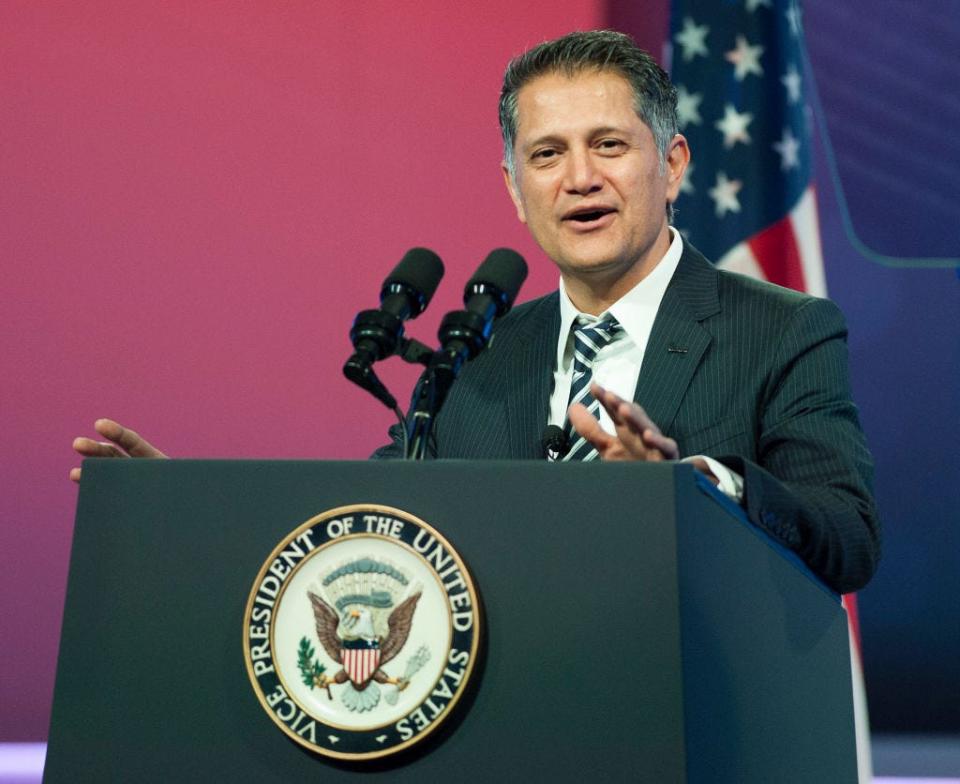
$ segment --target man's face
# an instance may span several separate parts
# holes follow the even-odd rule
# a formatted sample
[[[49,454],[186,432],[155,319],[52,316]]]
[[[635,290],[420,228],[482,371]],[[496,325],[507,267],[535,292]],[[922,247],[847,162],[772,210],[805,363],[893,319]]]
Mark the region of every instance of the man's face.
[[[608,71],[587,71],[570,77],[562,74],[546,74],[531,81],[518,92],[518,125],[515,146],[515,175],[512,179],[504,166],[504,174],[520,220],[527,224],[535,240],[559,267],[567,283],[579,281],[609,284],[616,282],[631,286],[643,278],[665,253],[669,243],[665,206],[676,198],[689,155],[684,137],[674,136],[663,172],[652,132],[635,113],[631,86],[619,73]]]

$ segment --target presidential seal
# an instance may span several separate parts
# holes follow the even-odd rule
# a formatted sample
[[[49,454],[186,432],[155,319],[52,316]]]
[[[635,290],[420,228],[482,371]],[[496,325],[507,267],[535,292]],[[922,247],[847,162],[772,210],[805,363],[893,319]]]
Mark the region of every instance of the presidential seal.
[[[250,681],[264,710],[291,739],[315,752],[340,759],[370,759],[395,753],[424,739],[446,719],[465,690],[477,657],[480,619],[476,591],[464,563],[443,536],[423,521],[398,509],[382,506],[356,505],[329,510],[303,523],[277,546],[260,569],[248,599],[244,619],[244,653]]]

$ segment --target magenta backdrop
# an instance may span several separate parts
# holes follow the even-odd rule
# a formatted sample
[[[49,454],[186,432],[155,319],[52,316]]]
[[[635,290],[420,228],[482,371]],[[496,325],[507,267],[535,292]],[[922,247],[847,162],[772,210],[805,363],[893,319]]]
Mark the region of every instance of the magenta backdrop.
[[[568,0],[532,3],[493,0],[475,6],[438,0],[405,3],[269,2],[7,2],[0,5],[2,140],[0,147],[0,255],[3,267],[1,400],[7,443],[2,459],[0,592],[4,641],[0,650],[0,741],[44,739],[47,732],[76,494],[66,472],[75,463],[68,443],[101,416],[111,416],[137,428],[174,456],[360,458],[382,442],[392,415],[343,381],[339,369],[349,350],[347,330],[357,309],[374,306],[381,279],[409,246],[427,245],[444,257],[448,276],[430,312],[408,332],[432,343],[439,315],[456,306],[463,284],[487,251],[502,244],[518,249],[532,264],[523,299],[554,288],[556,274],[516,220],[500,179],[496,103],[502,69],[509,56],[546,37],[605,24],[605,3]],[[659,47],[666,16],[662,0],[651,3],[648,47]],[[406,400],[416,371],[392,366],[384,378]]]

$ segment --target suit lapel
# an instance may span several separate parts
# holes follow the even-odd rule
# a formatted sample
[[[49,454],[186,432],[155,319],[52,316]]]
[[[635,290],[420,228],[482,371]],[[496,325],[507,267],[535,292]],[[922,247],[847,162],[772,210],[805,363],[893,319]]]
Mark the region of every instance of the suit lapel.
[[[699,322],[720,311],[717,270],[693,247],[685,243],[683,254],[659,308],[646,349],[634,397],[663,432],[668,433],[690,382],[712,339]]]
[[[692,246],[685,244],[683,254],[662,301],[651,332],[634,397],[663,431],[668,433],[686,391],[712,340],[700,322],[720,311],[718,271]],[[510,459],[535,459],[541,457],[540,440],[547,421],[560,322],[559,295],[555,292],[540,302],[511,337],[509,346],[498,346],[506,357],[503,377]],[[511,379],[515,385],[511,389],[507,384]]]
[[[505,370],[503,378],[506,397],[507,429],[509,440],[509,457],[515,459],[542,458],[540,446],[543,430],[548,420],[548,413],[560,321],[558,293],[554,293],[542,300],[513,337],[509,352],[509,365]],[[507,388],[507,380],[515,380],[515,387]]]

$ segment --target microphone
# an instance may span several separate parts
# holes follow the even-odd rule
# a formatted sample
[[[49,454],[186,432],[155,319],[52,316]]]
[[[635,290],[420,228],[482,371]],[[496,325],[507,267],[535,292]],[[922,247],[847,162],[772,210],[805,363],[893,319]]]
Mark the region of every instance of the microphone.
[[[464,363],[473,358],[483,350],[489,341],[494,320],[509,311],[527,274],[527,265],[519,254],[509,249],[499,248],[490,253],[467,284],[464,291],[464,310],[448,313],[442,320],[438,334],[441,346],[432,356],[414,391],[411,408],[412,416],[408,418],[407,458],[421,459],[425,457],[434,418],[441,408]]]
[[[440,353],[449,355],[450,362],[457,365],[456,372],[463,362],[473,358],[487,345],[494,320],[509,311],[527,274],[527,266],[523,258],[515,251],[505,248],[499,248],[490,253],[467,284],[464,291],[465,310],[448,313],[442,321],[439,330],[441,345]]]
[[[355,352],[343,366],[344,375],[362,388],[370,392],[389,408],[397,410],[397,402],[377,377],[372,368],[373,363],[397,353],[403,342],[403,321],[414,318],[423,312],[435,292],[444,273],[442,261],[435,253],[425,248],[413,248],[407,252],[383,283],[380,294],[381,308],[361,311],[356,317],[350,331],[350,336]]]
[[[541,439],[541,445],[546,458],[551,461],[556,461],[562,459],[568,451],[570,446],[567,434],[561,427],[551,424],[544,429]]]
[[[435,253],[425,248],[413,248],[407,252],[383,283],[380,294],[381,308],[361,311],[356,317],[350,332],[351,340],[358,354],[364,361],[371,363],[385,358],[397,352],[403,333],[403,321],[414,318],[424,311],[437,288],[444,273],[443,263]]]

